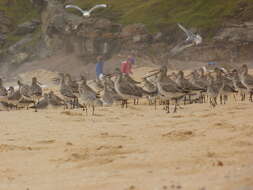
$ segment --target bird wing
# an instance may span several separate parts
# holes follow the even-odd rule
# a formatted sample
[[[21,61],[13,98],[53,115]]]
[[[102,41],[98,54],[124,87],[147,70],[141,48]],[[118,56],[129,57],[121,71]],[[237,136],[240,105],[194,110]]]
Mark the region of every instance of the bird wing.
[[[186,34],[188,38],[193,38],[194,36],[194,34],[190,31],[188,30],[180,24],[178,22],[178,25]]]
[[[82,14],[84,12],[81,8],[75,5],[66,5],[65,8],[73,8],[79,10]]]
[[[126,83],[122,84],[124,85],[120,85],[120,91],[124,94],[130,95],[131,96],[142,97],[142,93],[138,87],[132,84]]]
[[[108,6],[105,4],[100,4],[96,5],[89,10],[88,12],[90,12],[90,13],[94,11],[95,9],[102,8],[106,8]]]

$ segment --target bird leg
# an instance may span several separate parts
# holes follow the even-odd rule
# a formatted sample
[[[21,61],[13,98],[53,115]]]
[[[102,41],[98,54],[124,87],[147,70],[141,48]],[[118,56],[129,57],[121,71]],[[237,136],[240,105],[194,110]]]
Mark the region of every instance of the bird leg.
[[[220,103],[222,106],[223,102],[223,98],[221,94],[220,96]]]
[[[88,115],[88,108],[86,104],[83,104],[83,111],[86,111],[86,115]]]
[[[166,109],[167,113],[170,113],[170,108],[169,110],[170,105],[170,101],[168,99],[166,102]]]
[[[214,100],[215,106],[218,105],[217,101],[217,97],[214,97]]]
[[[94,117],[95,113],[94,115],[95,111],[95,105],[92,105],[92,114]]]
[[[177,111],[177,98],[175,101],[174,113],[178,112]]]
[[[250,92],[250,98],[249,99],[251,103],[253,101],[252,96],[253,96],[253,92]]]
[[[233,95],[235,102],[237,102],[236,95],[234,92]]]
[[[223,101],[225,106],[226,102],[227,100],[228,102],[228,96],[226,95],[225,94],[223,99],[225,99]]]
[[[186,105],[186,96],[184,96],[184,105]]]

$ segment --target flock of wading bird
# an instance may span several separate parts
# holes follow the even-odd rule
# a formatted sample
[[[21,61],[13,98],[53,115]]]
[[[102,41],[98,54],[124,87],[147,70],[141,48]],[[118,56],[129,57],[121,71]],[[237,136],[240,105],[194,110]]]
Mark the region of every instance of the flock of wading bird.
[[[241,96],[241,101],[245,101],[247,95],[252,102],[253,86],[253,76],[249,75],[247,65],[242,65],[239,69],[227,70],[223,68],[216,68],[211,71],[206,69],[205,67],[192,71],[189,75],[185,76],[183,70],[177,73],[173,72],[169,74],[166,66],[162,66],[158,69],[146,73],[142,82],[138,82],[129,76],[122,73],[117,68],[113,74],[106,75],[99,81],[87,81],[86,76],[81,76],[79,81],[72,80],[70,74],[59,73],[59,77],[52,79],[59,87],[59,91],[55,94],[52,90],[48,93],[44,93],[42,88],[36,77],[32,77],[32,84],[30,85],[17,81],[18,87],[16,91],[12,86],[7,89],[4,87],[2,79],[0,79],[0,103],[9,110],[27,108],[33,108],[36,112],[40,109],[45,109],[50,106],[57,107],[61,106],[65,109],[75,109],[80,108],[87,113],[90,108],[94,116],[95,106],[109,106],[116,102],[121,102],[121,108],[128,108],[128,100],[133,100],[134,104],[137,105],[140,98],[147,98],[149,105],[155,105],[159,103],[167,113],[170,113],[170,103],[174,104],[173,112],[177,112],[177,107],[180,107],[180,102],[187,104],[209,102],[212,107],[218,106],[218,98],[221,104],[225,104],[229,96],[233,96],[236,102],[237,96]]]

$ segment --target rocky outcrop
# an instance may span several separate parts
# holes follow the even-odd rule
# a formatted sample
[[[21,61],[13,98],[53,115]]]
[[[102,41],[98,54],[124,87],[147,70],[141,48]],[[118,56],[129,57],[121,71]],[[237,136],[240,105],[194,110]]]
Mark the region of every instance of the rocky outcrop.
[[[3,11],[0,11],[0,48],[3,47],[7,39],[7,35],[12,29],[12,24],[9,18],[7,17]]]
[[[215,40],[220,41],[226,41],[236,43],[241,43],[245,42],[252,43],[253,41],[253,21],[251,22],[246,22],[242,24],[234,24],[226,25],[214,38]]]
[[[32,33],[37,29],[40,24],[40,21],[38,20],[30,20],[32,21],[28,21],[24,23],[18,25],[15,32],[16,35],[25,35],[31,33]]]

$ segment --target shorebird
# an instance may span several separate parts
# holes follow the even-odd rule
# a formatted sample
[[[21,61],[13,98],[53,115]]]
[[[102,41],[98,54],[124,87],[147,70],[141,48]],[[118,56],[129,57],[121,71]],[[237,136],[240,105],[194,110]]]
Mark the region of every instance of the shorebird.
[[[177,110],[177,106],[178,100],[185,96],[189,91],[182,89],[179,87],[178,86],[174,81],[170,80],[167,79],[165,82],[164,78],[166,77],[167,73],[167,68],[166,66],[162,66],[159,71],[158,76],[157,86],[159,94],[163,96],[167,101],[167,105],[166,107],[167,113],[170,113],[169,109],[170,103],[171,100],[175,100],[175,104],[174,111],[175,113]]]
[[[192,103],[191,96],[195,96],[198,95],[198,97],[197,97],[198,99],[201,95],[201,91],[202,92],[206,91],[206,88],[204,87],[199,86],[199,85],[197,86],[192,83],[184,77],[184,73],[183,71],[179,71],[177,77],[175,81],[178,86],[182,89],[186,90],[187,91],[192,93],[188,93],[190,103]],[[185,101],[186,101],[186,95],[185,97]],[[183,103],[185,104],[185,102]]]
[[[234,89],[232,81],[227,78],[221,74],[225,72],[224,71],[218,68],[215,68],[214,71],[216,74],[216,82],[215,82],[220,88],[219,92],[220,98],[220,103],[222,104],[226,104],[226,101],[228,97],[231,93],[235,93],[238,92]]]
[[[105,8],[108,6],[105,4],[99,4],[97,5],[96,5],[89,10],[84,10],[79,7],[75,5],[66,5],[65,8],[72,8],[76,9],[81,12],[84,17],[90,17],[91,13],[95,10],[99,8]]]
[[[111,76],[104,76],[103,79],[106,84],[106,88],[111,97],[112,97],[113,101],[121,101],[122,99],[120,95],[116,92],[114,82],[111,78]]]
[[[53,91],[50,91],[48,95],[48,100],[49,104],[53,106],[54,107],[60,106],[64,106],[65,105],[64,100],[63,100],[59,97],[56,95],[55,95]]]
[[[123,80],[124,80],[132,84],[137,85],[135,84],[139,84],[142,82],[135,81],[132,77],[127,74],[124,74],[123,72]]]
[[[86,110],[86,115],[88,112],[88,106],[91,106],[92,108],[92,115],[94,115],[95,111],[95,106],[97,102],[97,97],[98,97],[97,93],[90,88],[87,84],[87,79],[83,76],[81,76],[81,80],[79,86],[79,95],[80,103],[84,106],[84,110]]]
[[[74,99],[76,99],[76,96],[73,91],[72,88],[65,83],[65,75],[63,73],[59,73],[60,79],[60,92],[64,99],[64,104],[65,104],[64,108],[68,108],[68,105],[66,104],[70,103],[73,106]]]
[[[205,88],[198,85],[196,86],[193,84],[188,80],[184,77],[184,73],[183,71],[179,71],[177,77],[175,81],[177,84],[177,85],[183,89],[190,91],[200,91],[205,90]]]
[[[28,109],[30,104],[35,104],[35,102],[33,98],[33,92],[30,86],[26,84],[24,84],[20,81],[18,80],[19,91],[21,95],[21,98],[19,100],[19,104],[24,106]]]
[[[253,76],[248,74],[248,66],[244,64],[241,68],[241,72],[239,76],[240,78],[240,80],[245,87],[246,87],[248,92],[250,95],[250,101],[253,101],[252,99],[253,83]]]
[[[19,90],[15,91],[14,88],[15,87],[10,86],[8,90],[8,103],[15,105],[13,106],[17,108],[19,103],[20,98],[21,100],[21,95]]]
[[[97,93],[100,93],[104,88],[103,84],[102,84],[101,80],[89,80],[88,82],[87,80],[87,85],[93,90]]]
[[[113,104],[114,101],[112,91],[110,90],[108,85],[106,81],[104,81],[104,89],[101,96],[101,99],[103,103],[103,105],[109,106]]]
[[[115,82],[114,84],[116,92],[122,97],[122,105],[121,103],[122,108],[127,108],[128,103],[128,99],[137,99],[142,97],[143,91],[140,87],[138,87],[135,85],[131,83],[130,83],[123,79],[123,74],[117,69],[116,69],[115,73],[116,79],[115,77]]]
[[[148,95],[147,98],[149,102],[149,104],[150,106],[153,102],[153,100],[156,107],[156,98],[158,95],[158,89],[156,85],[151,82],[145,77],[143,79],[143,89],[153,95]]]
[[[3,86],[3,83],[1,77],[0,80],[0,101],[2,101],[6,100],[8,93],[7,89]]]
[[[231,75],[233,84],[236,90],[238,90],[241,96],[241,101],[244,101],[246,97],[247,90],[246,86],[244,86],[240,80],[238,72],[236,69],[233,69]]]
[[[66,75],[65,73],[65,76],[66,84],[71,87],[71,88],[74,93],[78,93],[78,89],[79,87],[78,83],[74,80],[73,81],[71,75],[67,73]]]
[[[32,97],[35,102],[38,103],[39,101],[42,96],[42,88],[37,84],[40,82],[38,82],[36,77],[33,77],[32,79],[32,83],[30,88],[31,88],[32,93]],[[37,110],[35,107],[35,112],[37,112]]]
[[[220,90],[221,86],[219,84],[215,83],[214,79],[211,75],[210,72],[207,76],[208,83],[207,88],[207,93],[210,99],[209,98],[210,106],[211,104],[214,108],[217,104],[217,98],[220,92]]]
[[[198,44],[202,43],[202,38],[199,34],[195,34],[189,30],[188,30],[180,24],[178,23],[179,28],[180,28],[184,31],[187,36],[186,40],[185,41],[185,42],[189,42],[193,44],[191,45],[200,45]]]
[[[206,80],[201,79],[201,76],[197,73],[199,72],[195,71],[191,73],[190,76],[189,82],[193,84],[195,86],[201,89],[205,89],[202,91],[200,91],[201,104],[202,103],[206,102],[205,101],[205,93],[207,88],[207,84],[208,84]]]
[[[76,97],[77,96],[78,96],[79,91],[78,90],[79,86],[77,82],[77,81],[72,80],[72,79],[71,75],[67,73],[66,75],[65,73],[66,81],[66,85],[68,85],[72,90]],[[74,98],[73,103],[73,107],[74,109],[77,105],[78,108],[78,98],[76,98],[78,97]]]
[[[47,108],[49,104],[49,100],[48,95],[46,92],[43,96],[43,99],[37,102],[34,106],[30,107],[31,108],[35,108],[36,110],[39,109],[46,109]]]

